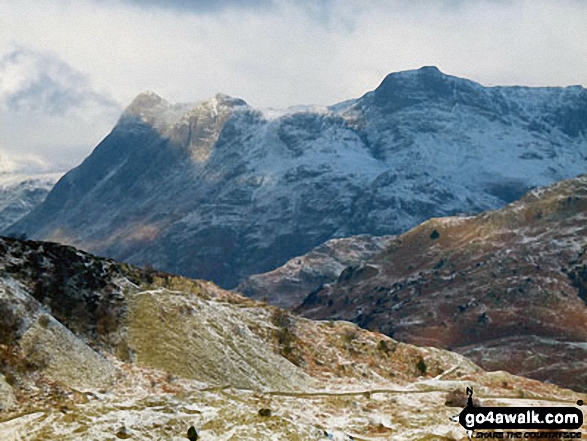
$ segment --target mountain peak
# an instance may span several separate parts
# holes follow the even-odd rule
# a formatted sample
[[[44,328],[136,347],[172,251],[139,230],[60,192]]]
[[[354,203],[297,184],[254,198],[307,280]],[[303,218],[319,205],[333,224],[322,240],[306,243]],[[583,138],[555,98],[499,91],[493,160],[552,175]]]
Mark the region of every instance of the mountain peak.
[[[159,111],[163,109],[167,108],[171,105],[160,96],[154,92],[150,91],[145,91],[135,97],[123,112],[123,116],[138,116],[145,120],[152,116]]]
[[[375,105],[386,110],[388,113],[423,102],[449,102],[454,105],[456,86],[461,92],[465,91],[472,99],[483,87],[474,82],[443,73],[435,66],[424,66],[418,69],[397,72],[387,75],[374,92],[374,99]]]
[[[423,66],[419,69],[417,70],[420,72],[429,72],[437,74],[443,74],[438,67],[432,65],[430,66]]]
[[[416,81],[421,80],[427,77],[429,78],[434,77],[451,77],[443,72],[436,66],[430,65],[428,66],[423,66],[419,68],[415,69],[405,70],[391,73],[387,75],[382,84],[389,78],[402,78],[406,80],[410,79]]]
[[[439,70],[437,66],[423,66],[422,68],[396,72],[388,74],[376,90],[376,92],[392,88],[398,88],[421,89],[434,88],[434,86],[445,82],[450,79],[457,79],[457,77],[453,77],[445,74]]]
[[[416,69],[412,69],[390,73],[388,76],[393,76],[414,77],[418,78],[424,76],[436,76],[440,77],[445,76],[449,76],[442,72],[437,66],[431,65],[427,65]]]
[[[228,107],[247,106],[248,104],[242,99],[234,97],[221,93],[217,93],[214,98],[214,99],[218,104],[223,105]]]
[[[182,104],[172,104],[154,92],[150,91],[146,91],[139,94],[128,106],[124,111],[119,122],[137,121],[137,119],[159,130],[164,130],[179,118],[182,114],[186,112],[190,105]]]
[[[153,91],[148,90],[141,93],[135,97],[126,110],[138,110],[151,108],[162,104],[163,103],[167,103],[162,97]]]

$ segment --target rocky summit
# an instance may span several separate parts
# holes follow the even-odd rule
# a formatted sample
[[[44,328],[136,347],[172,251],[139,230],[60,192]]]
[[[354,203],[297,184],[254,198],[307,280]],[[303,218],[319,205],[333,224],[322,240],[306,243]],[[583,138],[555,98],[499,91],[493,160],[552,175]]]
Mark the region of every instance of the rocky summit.
[[[560,88],[488,87],[443,73],[432,66],[388,75],[377,89],[357,98],[324,108],[305,106],[283,110],[251,108],[244,100],[221,95],[196,105],[172,105],[152,92],[139,95],[126,110],[115,127],[84,162],[63,177],[40,206],[6,230],[11,234],[66,243],[101,255],[192,277],[201,277],[232,289],[249,276],[270,271],[331,239],[360,234],[387,235],[400,233],[432,217],[478,212],[502,207],[532,188],[575,176],[585,170],[587,159],[587,91],[579,86]]]
[[[335,282],[323,286],[308,295],[298,311],[310,318],[354,321],[366,328],[384,333],[401,341],[451,349],[467,356],[485,369],[499,369],[583,391],[587,389],[587,176],[583,175],[548,187],[532,190],[521,199],[500,210],[488,212],[474,217],[453,217],[432,219],[397,237],[372,258],[344,270]]]
[[[467,440],[467,433],[450,418],[459,413],[466,402],[465,388],[472,387],[480,405],[535,405],[572,406],[585,395],[502,372],[485,372],[461,355],[438,349],[412,346],[346,322],[315,322],[221,289],[208,282],[191,280],[98,258],[74,248],[46,242],[23,241],[7,238],[0,240],[0,439],[9,441],[27,439],[60,440],[143,439],[246,441],[269,440]]]

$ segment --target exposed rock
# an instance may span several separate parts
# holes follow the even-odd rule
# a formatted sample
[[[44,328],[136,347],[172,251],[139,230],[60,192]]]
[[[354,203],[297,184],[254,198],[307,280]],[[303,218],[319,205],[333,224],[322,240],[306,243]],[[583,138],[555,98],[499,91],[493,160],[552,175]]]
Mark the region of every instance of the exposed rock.
[[[406,342],[448,348],[463,353],[487,370],[504,370],[584,391],[587,383],[587,305],[583,298],[587,243],[587,175],[532,191],[519,201],[500,210],[473,217],[433,219],[398,237],[383,251],[364,264],[379,269],[368,277],[357,275],[357,269],[342,274],[338,281],[310,294],[299,309],[304,315],[316,319],[348,320]]]
[[[309,293],[319,288],[325,284],[335,282],[343,270],[350,266],[358,266],[363,262],[372,257],[387,246],[394,236],[385,236],[379,237],[364,235],[341,239],[332,239],[302,256],[296,257],[290,260],[283,266],[267,273],[252,276],[237,287],[236,291],[241,292],[250,297],[261,300],[265,300],[272,304],[286,308],[293,309],[301,303]]]
[[[16,403],[12,387],[6,382],[4,375],[0,374],[0,412],[6,411],[13,407]]]

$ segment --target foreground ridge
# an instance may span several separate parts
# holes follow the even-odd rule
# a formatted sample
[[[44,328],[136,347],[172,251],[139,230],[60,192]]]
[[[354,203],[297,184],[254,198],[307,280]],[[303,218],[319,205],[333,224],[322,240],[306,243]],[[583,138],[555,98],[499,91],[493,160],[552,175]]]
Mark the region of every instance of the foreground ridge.
[[[512,404],[546,402],[558,405],[576,402],[580,394],[502,372],[486,373],[460,355],[437,349],[411,346],[345,322],[315,322],[220,289],[209,282],[191,280],[102,259],[72,248],[52,243],[0,238],[0,349],[3,355],[0,374],[0,435],[6,440],[28,438],[93,440],[111,438],[182,439],[192,426],[203,440],[316,439],[392,439],[416,440],[428,436],[459,440],[466,436],[449,418],[461,404],[453,390],[474,386],[477,394],[485,403]]]

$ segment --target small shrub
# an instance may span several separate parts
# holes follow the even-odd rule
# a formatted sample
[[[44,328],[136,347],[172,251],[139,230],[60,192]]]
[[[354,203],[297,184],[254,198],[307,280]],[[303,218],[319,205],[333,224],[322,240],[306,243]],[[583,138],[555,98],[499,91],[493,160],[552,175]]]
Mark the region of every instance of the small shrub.
[[[4,374],[5,382],[11,386],[15,386],[17,384],[18,380],[16,376],[11,372],[7,372]]]
[[[271,410],[268,408],[263,408],[258,411],[258,415],[262,417],[270,417],[271,415]]]
[[[270,319],[273,325],[277,326],[276,336],[279,347],[279,354],[294,364],[298,366],[300,365],[299,353],[296,348],[297,337],[294,331],[294,326],[295,324],[292,316],[287,312],[279,308],[275,308]]]
[[[120,439],[128,439],[132,436],[128,430],[125,426],[123,426],[119,428],[116,434],[116,437]]]
[[[151,263],[148,263],[144,265],[144,274],[145,280],[147,284],[153,284],[156,275],[156,271]]]
[[[397,343],[393,342],[388,342],[384,340],[380,340],[378,346],[378,350],[387,354],[395,352],[395,351],[397,347]]]
[[[38,321],[39,325],[43,328],[47,328],[49,326],[50,322],[50,318],[46,314],[42,314],[38,317]]]
[[[421,376],[425,376],[427,371],[427,366],[423,358],[420,356],[416,364],[416,367]]]
[[[19,316],[15,314],[11,306],[6,302],[0,300],[0,344],[9,345],[14,342],[22,325],[22,320]]]
[[[275,308],[272,313],[271,318],[271,323],[277,327],[290,327],[292,320],[290,314],[284,310],[279,308]]]
[[[187,432],[187,439],[189,439],[191,441],[197,441],[199,438],[198,432],[196,428],[194,426],[190,426]]]

